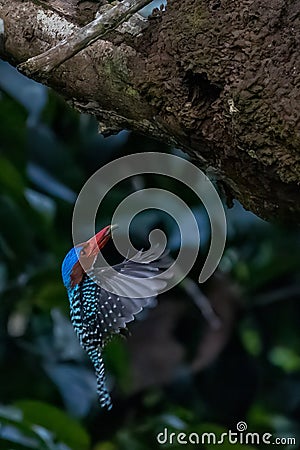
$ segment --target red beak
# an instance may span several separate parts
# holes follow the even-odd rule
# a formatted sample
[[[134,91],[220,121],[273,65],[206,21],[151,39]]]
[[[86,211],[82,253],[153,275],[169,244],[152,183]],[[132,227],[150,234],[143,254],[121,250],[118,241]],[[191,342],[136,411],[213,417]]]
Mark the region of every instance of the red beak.
[[[96,256],[99,252],[106,244],[111,237],[111,231],[117,227],[117,225],[109,225],[104,228],[100,231],[94,236],[85,243],[90,245],[86,248],[90,251],[89,252],[88,256]]]
[[[109,225],[104,228],[94,236],[86,242],[78,245],[83,247],[82,251],[84,251],[83,255],[80,252],[80,259],[74,265],[71,274],[71,286],[74,287],[75,285],[80,283],[83,277],[84,271],[88,271],[93,265],[95,261],[96,257],[99,252],[105,245],[110,238],[112,230],[118,226],[116,225]]]

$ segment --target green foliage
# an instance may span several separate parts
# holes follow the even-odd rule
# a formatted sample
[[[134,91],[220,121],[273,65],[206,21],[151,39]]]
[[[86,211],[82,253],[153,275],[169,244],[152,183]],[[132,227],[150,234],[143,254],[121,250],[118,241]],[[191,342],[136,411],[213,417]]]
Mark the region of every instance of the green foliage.
[[[165,428],[177,433],[221,433],[229,429],[236,430],[237,421],[245,420],[250,431],[300,438],[300,403],[299,266],[299,231],[267,224],[238,206],[228,211],[228,242],[220,266],[223,276],[212,278],[203,288],[223,321],[220,331],[211,330],[183,286],[161,298],[158,307],[132,326],[128,341],[118,338],[110,343],[104,353],[115,407],[108,413],[101,411],[97,403],[94,374],[89,362],[80,348],[69,321],[67,296],[61,281],[60,265],[71,244],[71,225],[73,204],[83,184],[95,170],[119,156],[142,151],[179,152],[149,139],[124,132],[104,140],[97,132],[97,123],[93,118],[77,114],[51,92],[19,75],[5,64],[0,62],[0,296],[0,401],[0,449],[77,450],[142,450],[164,448],[181,449],[181,444],[159,445],[155,436]],[[203,246],[196,265],[190,276],[195,282],[209,243],[209,221],[202,206],[189,190],[172,179],[149,175],[140,180],[145,187],[160,187],[180,194],[195,213],[200,229]],[[133,221],[131,232],[136,246],[147,247],[148,232],[160,225],[168,235],[171,250],[175,256],[181,243],[176,223],[165,214],[152,210],[140,215]],[[129,193],[134,191],[134,184],[128,180],[119,185],[103,204],[98,220],[98,227],[107,225],[116,206]],[[235,448],[249,450],[257,446],[238,444]],[[150,362],[146,369],[141,362],[143,356]],[[118,260],[110,247],[111,262]],[[208,444],[200,448],[216,448]]]
[[[89,438],[86,432],[75,419],[71,418],[57,408],[38,401],[20,401],[15,405],[22,411],[24,420],[31,423],[50,430],[55,436],[55,440],[66,443],[71,448],[75,450],[86,450],[89,446]]]
[[[30,401],[23,401],[17,403],[16,407],[2,407],[0,410],[0,418],[2,426],[2,437],[5,436],[0,442],[0,448],[7,448],[9,446],[16,448],[47,450],[60,450],[68,448],[76,450],[84,450],[89,448],[89,438],[86,432],[79,423],[58,409],[45,403]]]

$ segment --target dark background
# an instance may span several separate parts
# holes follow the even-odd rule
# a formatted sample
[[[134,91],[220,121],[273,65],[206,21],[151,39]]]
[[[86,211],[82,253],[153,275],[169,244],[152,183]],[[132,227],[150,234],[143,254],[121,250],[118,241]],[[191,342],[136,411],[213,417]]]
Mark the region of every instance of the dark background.
[[[170,432],[221,432],[230,428],[235,432],[237,421],[246,421],[249,432],[271,432],[274,436],[300,438],[300,377],[299,232],[285,225],[268,224],[236,204],[229,210],[225,205],[228,224],[228,240],[219,270],[203,287],[203,294],[195,282],[206,254],[210,230],[206,213],[199,201],[188,189],[162,177],[143,177],[120,184],[100,211],[98,223],[99,228],[110,223],[114,207],[138,186],[163,188],[180,194],[196,215],[203,244],[197,263],[186,281],[160,297],[158,306],[129,326],[130,333],[127,340],[118,337],[109,344],[105,353],[106,364],[114,405],[111,412],[102,411],[97,402],[94,373],[88,359],[79,346],[69,321],[68,298],[61,280],[60,266],[71,245],[71,225],[73,205],[80,190],[89,177],[104,164],[124,155],[142,151],[159,151],[188,156],[163,144],[125,131],[116,136],[105,138],[98,134],[96,121],[91,117],[76,113],[51,91],[21,76],[3,61],[0,65],[0,401],[0,449],[88,450],[136,450],[161,448],[155,438],[166,426]],[[135,245],[146,249],[150,230],[160,226],[168,234],[171,253],[176,256],[180,243],[177,225],[166,214],[151,210],[137,217],[132,224],[131,233]],[[213,318],[204,318],[199,305],[205,293],[221,322],[221,328],[214,328]],[[113,262],[115,257],[112,247],[107,247],[106,254]],[[239,449],[264,448],[240,444],[233,447]],[[164,448],[183,448],[174,443]],[[208,445],[199,448],[216,448]]]

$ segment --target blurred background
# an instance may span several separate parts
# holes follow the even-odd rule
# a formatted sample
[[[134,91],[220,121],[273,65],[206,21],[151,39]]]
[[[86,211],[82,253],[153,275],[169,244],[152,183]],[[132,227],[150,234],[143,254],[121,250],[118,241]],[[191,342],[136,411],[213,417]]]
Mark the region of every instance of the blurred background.
[[[105,360],[114,406],[111,412],[102,411],[97,402],[95,377],[89,361],[79,345],[70,324],[68,298],[61,280],[60,266],[71,245],[72,210],[77,196],[87,179],[100,167],[121,156],[142,151],[161,151],[189,158],[179,150],[141,136],[124,131],[115,136],[104,138],[98,134],[96,119],[73,111],[53,92],[19,74],[5,62],[0,62],[0,384],[0,449],[77,450],[136,450],[162,448],[155,437],[167,427],[170,432],[222,432],[230,428],[235,432],[237,422],[246,421],[249,432],[271,432],[274,436],[300,438],[300,335],[299,230],[267,223],[245,210],[236,202],[231,210],[225,206],[228,224],[228,240],[219,268],[213,277],[199,289],[196,281],[207,252],[210,238],[210,226],[205,210],[191,191],[170,178],[155,176],[140,176],[118,184],[103,204],[98,219],[98,228],[109,224],[115,207],[129,194],[143,187],[158,187],[177,193],[192,209],[198,222],[202,243],[197,263],[185,281],[160,297],[158,307],[145,313],[130,325],[127,339],[117,337],[106,347]],[[180,236],[176,222],[163,212],[150,210],[135,217],[130,230],[133,242],[138,248],[147,248],[149,231],[160,226],[167,235],[171,254],[176,257],[180,244]],[[118,258],[110,245],[104,252],[112,264]],[[239,449],[254,449],[255,445],[234,445]],[[172,443],[164,448],[182,448]],[[216,448],[208,445],[199,448]]]

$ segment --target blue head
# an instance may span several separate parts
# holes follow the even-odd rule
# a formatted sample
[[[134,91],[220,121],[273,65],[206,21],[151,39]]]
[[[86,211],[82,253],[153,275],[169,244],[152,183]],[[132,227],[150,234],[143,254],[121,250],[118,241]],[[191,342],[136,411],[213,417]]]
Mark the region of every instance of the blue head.
[[[62,270],[62,274],[63,282],[65,286],[67,289],[71,289],[71,275],[74,267],[79,260],[80,251],[83,250],[81,246],[77,247],[73,247],[68,253],[64,259],[61,270]]]
[[[86,272],[92,268],[99,252],[111,237],[111,231],[114,227],[110,225],[104,228],[89,240],[71,249],[66,256],[62,264],[62,274],[63,282],[67,290],[71,290],[78,284],[81,282],[85,272]]]

